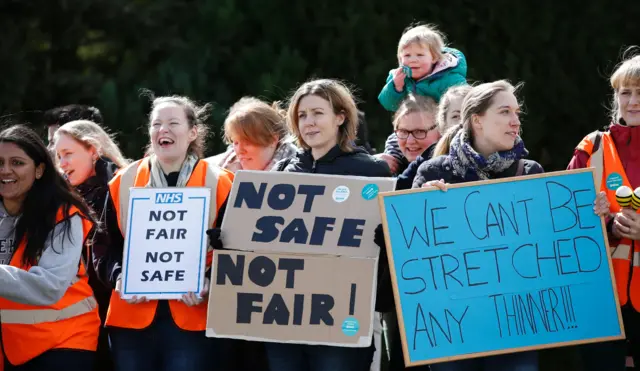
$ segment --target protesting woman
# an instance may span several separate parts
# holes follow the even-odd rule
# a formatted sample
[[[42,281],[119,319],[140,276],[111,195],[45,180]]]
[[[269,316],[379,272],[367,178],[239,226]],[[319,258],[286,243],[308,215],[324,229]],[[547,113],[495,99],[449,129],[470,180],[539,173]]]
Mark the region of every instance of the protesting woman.
[[[391,175],[388,166],[383,162],[374,158],[361,149],[353,146],[358,122],[358,113],[353,97],[347,88],[338,81],[325,79],[308,82],[299,87],[293,96],[288,109],[288,122],[298,144],[303,150],[290,160],[285,160],[277,166],[281,171],[292,172],[377,177],[387,177]],[[313,345],[266,343],[270,369],[284,371],[314,370],[323,371],[361,371],[369,368],[373,357],[373,347],[363,348],[351,348]]]
[[[580,347],[585,370],[626,370],[625,360],[628,346],[636,366],[640,364],[640,283],[637,258],[630,258],[640,250],[640,215],[631,208],[621,208],[616,200],[616,191],[621,186],[626,186],[633,190],[640,186],[640,55],[625,60],[614,72],[609,80],[614,93],[611,123],[605,131],[596,131],[588,135],[579,143],[569,164],[568,169],[594,167],[596,172],[596,180],[600,185],[600,191],[606,195],[609,209],[605,219],[609,237],[609,244],[613,251],[612,260],[627,340],[589,344]]]
[[[108,183],[118,169],[126,167],[128,163],[111,137],[96,123],[84,120],[70,122],[63,125],[55,132],[53,139],[53,146],[59,167],[68,181],[84,199],[99,218],[101,229],[91,235],[91,239],[83,254],[85,261],[92,263],[88,265],[89,282],[94,292],[98,305],[101,322],[103,326],[105,321],[111,293],[110,285],[99,280],[99,276],[94,269],[93,258],[93,250],[102,250],[107,249],[112,240],[120,241],[121,237],[117,224],[117,220],[106,220],[106,214]],[[113,370],[113,364],[110,352],[107,333],[105,329],[101,327],[98,349],[96,356],[95,370]],[[114,212],[108,215],[115,216]]]
[[[88,282],[87,265],[82,256],[84,243],[93,226],[92,212],[80,197],[74,192],[56,169],[44,143],[36,133],[24,126],[14,126],[0,132],[0,240],[5,248],[0,251],[0,316],[2,341],[5,357],[5,370],[92,370],[97,345],[100,322],[96,300]]]
[[[244,97],[233,105],[224,123],[224,140],[229,146],[229,150],[206,160],[234,173],[238,170],[272,170],[278,161],[289,158],[294,156],[297,149],[292,142],[286,123],[286,112],[279,109],[276,102],[271,106],[257,98],[249,97]]]
[[[121,299],[123,243],[112,243],[102,257],[94,250],[98,273],[103,272],[116,291],[112,294],[106,321],[110,337],[116,370],[215,370],[226,354],[220,347],[224,340],[207,338],[205,334],[207,310],[208,278],[205,283],[203,292],[184,294],[180,300],[149,300],[145,296]],[[154,98],[149,119],[149,137],[148,156],[133,163],[116,174],[109,184],[109,199],[113,206],[107,208],[107,213],[113,210],[122,236],[126,235],[126,217],[130,187],[164,188],[169,187],[209,187],[213,192],[211,213],[211,222],[219,226],[233,179],[233,174],[201,159],[203,154],[206,127],[202,119],[207,107],[200,107],[186,97],[173,96]],[[211,263],[212,251],[208,251],[207,268]]]

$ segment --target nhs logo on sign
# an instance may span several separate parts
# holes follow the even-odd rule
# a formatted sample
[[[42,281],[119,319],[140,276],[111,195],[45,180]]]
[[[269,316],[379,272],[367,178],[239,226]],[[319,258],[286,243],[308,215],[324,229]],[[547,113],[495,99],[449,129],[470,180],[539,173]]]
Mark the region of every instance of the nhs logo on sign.
[[[181,203],[183,202],[183,193],[179,192],[175,192],[171,193],[157,193],[156,196],[155,203],[158,204]]]

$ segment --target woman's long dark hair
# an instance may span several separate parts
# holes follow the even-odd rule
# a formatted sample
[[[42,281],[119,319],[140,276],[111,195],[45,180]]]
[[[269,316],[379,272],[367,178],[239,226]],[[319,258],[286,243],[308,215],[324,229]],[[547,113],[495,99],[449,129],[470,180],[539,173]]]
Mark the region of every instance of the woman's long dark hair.
[[[41,178],[35,180],[24,201],[21,215],[15,228],[15,242],[16,246],[26,238],[26,247],[23,259],[23,264],[36,265],[45,247],[47,237],[53,238],[53,231],[56,225],[56,218],[58,210],[62,207],[64,215],[68,215],[71,206],[77,207],[85,218],[87,218],[95,223],[93,213],[80,196],[75,193],[56,169],[44,143],[34,131],[23,125],[15,125],[3,130],[0,134],[0,143],[13,143],[22,149],[34,162],[36,167],[44,163],[44,170]],[[66,218],[62,227],[63,237],[70,237],[70,221]]]

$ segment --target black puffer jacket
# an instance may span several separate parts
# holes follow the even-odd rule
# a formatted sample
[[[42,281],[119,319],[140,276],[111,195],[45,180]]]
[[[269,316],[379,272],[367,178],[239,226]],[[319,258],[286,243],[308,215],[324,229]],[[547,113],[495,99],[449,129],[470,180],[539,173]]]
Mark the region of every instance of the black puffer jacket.
[[[359,147],[351,152],[346,152],[336,146],[321,158],[315,161],[309,150],[299,153],[293,158],[281,161],[277,167],[278,171],[354,176],[377,177],[391,177],[391,173],[387,164],[383,161],[375,158]],[[383,312],[390,311],[393,307],[393,294],[386,250],[380,240],[375,243],[382,247],[380,251],[378,270],[378,283],[376,301],[376,311]],[[378,227],[377,235],[381,235],[381,228]]]
[[[391,175],[388,165],[384,161],[376,159],[370,155],[362,147],[357,147],[354,151],[350,152],[343,151],[339,146],[334,146],[328,153],[318,160],[314,160],[310,150],[302,151],[298,152],[295,157],[280,161],[277,166],[277,171],[311,173],[354,176],[377,177],[390,177]]]
[[[463,177],[453,172],[452,160],[450,155],[443,155],[432,159],[420,165],[416,176],[413,183],[413,188],[418,188],[428,181],[443,179],[445,183],[453,184],[480,180],[476,177]],[[541,165],[534,161],[522,159],[523,164],[522,175],[527,175],[543,173],[544,171]],[[515,161],[512,166],[508,168],[504,171],[499,173],[489,173],[490,179],[497,179],[515,176],[517,175],[519,162]]]

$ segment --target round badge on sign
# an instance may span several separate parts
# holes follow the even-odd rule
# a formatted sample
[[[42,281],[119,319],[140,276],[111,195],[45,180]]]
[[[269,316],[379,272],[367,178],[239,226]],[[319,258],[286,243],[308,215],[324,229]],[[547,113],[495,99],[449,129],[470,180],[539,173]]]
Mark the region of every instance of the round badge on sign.
[[[334,189],[333,193],[333,197],[334,201],[339,203],[343,202],[347,200],[350,194],[350,191],[348,187],[344,186],[339,186]]]
[[[374,198],[378,195],[379,191],[379,187],[375,184],[368,184],[363,187],[362,192],[362,197],[366,200],[370,200]]]
[[[343,333],[348,336],[354,336],[359,330],[359,323],[357,319],[352,317],[348,317],[343,321],[342,328]]]
[[[618,173],[613,172],[615,173],[612,173],[607,177],[606,182],[607,188],[614,191],[621,186],[622,186],[623,182],[622,176]]]

